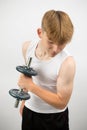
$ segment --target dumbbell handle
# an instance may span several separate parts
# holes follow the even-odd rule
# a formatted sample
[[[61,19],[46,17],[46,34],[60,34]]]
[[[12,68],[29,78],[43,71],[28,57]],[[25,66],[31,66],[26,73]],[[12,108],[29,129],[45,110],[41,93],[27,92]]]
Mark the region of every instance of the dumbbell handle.
[[[31,64],[32,58],[31,56],[29,60],[28,58],[28,62],[27,67],[29,68]]]
[[[18,99],[16,99],[14,107],[17,108],[19,105],[20,100]],[[19,93],[23,91],[23,90],[22,88],[19,92]]]
[[[16,99],[14,107],[17,108],[18,108],[18,107],[20,100],[18,99]]]

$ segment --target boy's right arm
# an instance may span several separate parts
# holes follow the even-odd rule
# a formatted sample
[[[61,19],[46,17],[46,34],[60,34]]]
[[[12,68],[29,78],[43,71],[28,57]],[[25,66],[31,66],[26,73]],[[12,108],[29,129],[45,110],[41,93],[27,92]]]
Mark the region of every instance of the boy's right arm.
[[[22,116],[24,106],[25,102],[23,99],[20,106],[20,115]]]

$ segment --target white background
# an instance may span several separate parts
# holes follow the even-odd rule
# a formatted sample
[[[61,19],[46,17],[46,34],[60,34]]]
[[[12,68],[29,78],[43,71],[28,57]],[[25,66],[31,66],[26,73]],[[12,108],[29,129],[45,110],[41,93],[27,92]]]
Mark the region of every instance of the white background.
[[[40,28],[41,19],[43,15],[46,11],[50,9],[61,10],[66,11],[70,16],[73,22],[75,29],[75,30],[71,44],[67,46],[68,51],[72,53],[75,58],[76,62],[76,67],[77,67],[75,79],[73,92],[69,105],[70,117],[69,115],[70,121],[70,130],[87,130],[87,68],[86,70],[87,64],[87,21],[86,17],[87,9],[87,1],[85,0],[31,0],[0,0],[0,130],[21,130],[21,117],[19,113],[19,108],[14,108],[15,99],[9,95],[8,91],[13,88],[18,88],[17,85],[17,81],[19,74],[16,70],[15,67],[20,64],[23,64],[24,62],[21,51],[21,47],[23,42],[27,40],[31,40],[36,39],[37,41],[38,37],[36,31],[39,26]]]

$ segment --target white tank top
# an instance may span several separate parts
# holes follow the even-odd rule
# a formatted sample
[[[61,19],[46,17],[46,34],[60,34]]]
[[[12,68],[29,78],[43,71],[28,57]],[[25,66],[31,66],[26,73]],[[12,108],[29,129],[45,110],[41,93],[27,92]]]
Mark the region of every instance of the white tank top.
[[[56,87],[56,83],[60,67],[62,63],[69,55],[69,53],[68,53],[64,50],[63,50],[50,60],[45,61],[41,60],[38,59],[35,55],[35,51],[37,44],[32,42],[29,47],[26,54],[26,58],[32,57],[31,67],[39,74],[36,76],[32,76],[33,82],[39,86],[47,90],[51,91],[55,93],[57,92]],[[41,113],[56,113],[61,112],[65,110],[67,106],[63,109],[61,110],[54,107],[50,105],[43,100],[39,97],[33,93],[31,92],[29,92],[30,96],[30,99],[25,101],[25,106],[33,111]]]

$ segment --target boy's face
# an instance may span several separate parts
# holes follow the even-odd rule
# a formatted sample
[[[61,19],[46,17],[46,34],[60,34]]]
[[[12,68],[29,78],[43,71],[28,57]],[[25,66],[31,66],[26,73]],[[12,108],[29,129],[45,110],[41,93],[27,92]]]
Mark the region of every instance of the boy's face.
[[[42,46],[43,44],[43,49],[47,51],[50,56],[53,57],[65,48],[66,44],[60,45],[59,45],[48,39],[46,32],[45,32],[41,30],[39,31],[42,31],[38,33],[39,36],[41,40]]]

